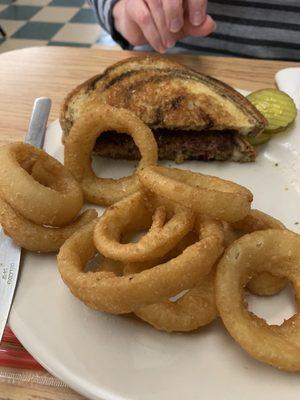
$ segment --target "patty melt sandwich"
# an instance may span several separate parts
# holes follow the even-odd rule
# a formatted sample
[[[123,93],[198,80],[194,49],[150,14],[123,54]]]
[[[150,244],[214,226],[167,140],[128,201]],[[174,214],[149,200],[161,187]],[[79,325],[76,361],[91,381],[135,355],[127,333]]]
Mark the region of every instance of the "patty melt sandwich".
[[[88,80],[73,90],[64,101],[60,118],[63,134],[67,136],[74,122],[91,104],[104,103],[131,110],[152,129],[158,144],[159,158],[181,162],[185,160],[230,160],[242,162],[255,161],[255,150],[246,140],[247,136],[255,136],[263,130],[266,124],[265,119],[247,99],[225,83],[197,72],[167,59],[158,57],[134,57],[119,62],[106,69],[103,73]],[[96,153],[105,157],[131,159],[139,159],[139,152],[130,135],[121,135],[110,131],[104,133],[98,138],[95,149]]]

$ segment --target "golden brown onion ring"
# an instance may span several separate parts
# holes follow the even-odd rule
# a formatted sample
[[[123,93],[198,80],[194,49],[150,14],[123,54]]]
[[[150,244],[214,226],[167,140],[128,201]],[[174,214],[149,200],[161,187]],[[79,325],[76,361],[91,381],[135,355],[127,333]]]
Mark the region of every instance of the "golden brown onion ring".
[[[61,248],[58,257],[58,265],[62,278],[73,294],[90,307],[98,310],[118,314],[131,312],[138,307],[167,299],[186,289],[192,288],[203,276],[207,275],[221,253],[223,248],[219,241],[212,237],[206,238],[190,246],[177,257],[167,262],[136,274],[119,277],[110,272],[84,272],[85,265],[97,253],[93,241],[93,232],[96,222],[94,221],[82,228],[69,238]]]
[[[113,204],[138,190],[140,186],[139,181],[135,173],[131,176],[118,179],[106,179],[97,177],[93,171],[91,165],[91,155],[97,138],[105,131],[114,131],[120,134],[128,133],[132,137],[140,152],[141,158],[137,170],[147,166],[156,164],[157,160],[157,144],[151,131],[141,120],[128,110],[114,108],[107,105],[96,105],[90,109],[80,118],[76,122],[72,128],[65,142],[64,159],[65,165],[81,185],[86,200],[92,203],[100,205],[109,205]]]
[[[89,261],[86,265],[85,270],[85,272],[91,271],[92,272],[101,271],[112,272],[116,275],[118,276],[122,276],[123,274],[124,266],[121,262],[110,259],[108,259],[97,253],[94,258]]]
[[[242,186],[222,179],[185,170],[155,166],[145,168],[138,173],[139,178],[142,184],[147,188],[158,195],[167,197],[173,201],[190,208],[197,213],[209,216],[209,217],[230,222],[241,220],[249,213],[252,200],[252,195],[250,191]]]
[[[175,302],[168,300],[158,303],[145,306],[135,310],[135,314],[141,319],[152,325],[157,329],[169,332],[186,332],[195,330],[212,322],[217,316],[214,287],[215,279],[215,271],[211,271],[208,275],[204,277],[200,284],[196,287],[190,290]]]
[[[181,297],[174,302],[170,300],[166,300],[158,303],[145,306],[134,311],[138,317],[152,325],[157,329],[169,332],[176,331],[182,332],[185,331],[191,331],[208,324],[214,320],[217,316],[214,287],[215,275],[215,268],[208,275],[203,277],[197,286],[191,289]],[[222,244],[223,240],[223,232],[221,223],[207,219],[198,223],[198,229],[202,238],[209,237],[213,237]],[[124,273],[129,273],[138,268],[135,264],[130,264],[125,266]],[[183,242],[189,245],[192,243],[186,243],[186,237],[180,243],[178,247],[180,248]]]
[[[0,195],[12,208],[27,219],[37,224],[41,225],[62,226],[72,221],[76,216],[80,210],[83,204],[83,196],[80,187],[73,177],[62,164],[42,150],[34,147],[28,144],[17,142],[0,147]],[[38,160],[52,177],[52,180],[55,181],[56,189],[42,185],[31,176],[30,172],[34,165]]]
[[[266,272],[262,272],[262,273],[250,280],[247,286],[247,288],[252,294],[260,296],[271,296],[279,293],[285,288],[287,284],[287,280],[281,277],[274,276],[270,273]]]
[[[136,192],[106,210],[104,214],[99,218],[94,231],[94,242],[98,251],[106,257],[124,262],[142,262],[148,260],[159,258],[167,253],[192,229],[194,222],[194,215],[191,210],[178,205],[172,206],[173,210],[169,209],[170,218],[166,223],[167,213],[162,199],[162,205],[157,208],[145,194],[140,192]],[[137,243],[120,243],[122,235],[127,232],[130,225],[132,229],[132,224],[139,224],[141,229],[150,229]],[[154,220],[151,227],[148,225],[154,212]]]
[[[289,231],[283,230],[264,230],[245,235],[233,243],[226,251],[218,265],[216,279],[216,297],[217,307],[224,324],[231,335],[248,353],[258,360],[287,371],[300,371],[300,317],[299,313],[284,321],[282,325],[268,325],[266,321],[249,312],[244,297],[243,289],[253,275],[266,272],[276,276],[284,276],[292,282],[295,290],[298,307],[300,300],[300,236]]]
[[[112,272],[117,276],[122,276],[123,274],[124,265],[121,262],[110,259],[104,258],[104,259],[101,263],[101,270],[104,271],[108,272]]]
[[[226,248],[231,244],[237,239],[241,236],[236,232],[231,224],[225,221],[222,221],[223,228],[224,242],[225,249]]]
[[[287,229],[282,222],[275,218],[259,210],[252,209],[248,215],[244,219],[239,221],[232,224],[233,228],[240,234],[250,233],[258,230],[275,229]]]
[[[58,252],[63,243],[75,232],[80,228],[88,223],[97,217],[97,211],[91,209],[84,212],[72,223],[63,227],[56,228],[43,226],[38,225],[26,219],[21,215],[14,211],[10,205],[0,198],[0,222],[6,234],[8,235],[21,247],[31,251],[43,252]]]
[[[275,229],[286,229],[284,225],[277,219],[261,211],[257,210],[251,210],[249,214],[242,220],[232,224],[236,234],[240,237],[244,234],[253,232],[258,230]],[[263,272],[249,281],[247,287],[252,294],[263,296],[270,296],[278,293],[287,285],[287,280],[281,277],[275,276],[267,272]]]

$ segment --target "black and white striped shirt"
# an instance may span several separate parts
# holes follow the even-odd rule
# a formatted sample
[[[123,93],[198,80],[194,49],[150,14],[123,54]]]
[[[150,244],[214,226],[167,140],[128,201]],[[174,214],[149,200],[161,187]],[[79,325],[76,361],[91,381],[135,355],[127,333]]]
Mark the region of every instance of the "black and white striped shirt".
[[[208,0],[208,12],[217,23],[217,30],[205,38],[193,37],[188,37],[176,43],[176,48],[168,52],[192,51],[209,54],[269,59],[295,60],[300,62],[300,0]],[[116,41],[124,48],[129,48],[128,43],[114,30],[111,12],[113,6],[117,0],[92,0],[102,27],[109,32]]]

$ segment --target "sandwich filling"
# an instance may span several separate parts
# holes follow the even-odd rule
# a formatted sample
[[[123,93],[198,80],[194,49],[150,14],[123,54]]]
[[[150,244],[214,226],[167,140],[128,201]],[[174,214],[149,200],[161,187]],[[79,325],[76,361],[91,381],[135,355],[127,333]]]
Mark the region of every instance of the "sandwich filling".
[[[166,160],[172,160],[178,163],[184,162],[186,160],[200,160],[204,161],[217,160],[221,161],[230,160],[242,162],[250,162],[255,160],[255,152],[252,146],[240,135],[232,131],[198,131],[170,130],[163,128],[153,130],[154,135],[158,145],[158,151],[159,159]],[[140,158],[139,150],[130,136],[125,134],[118,134],[112,131],[108,131],[103,133],[97,140],[95,148],[95,153],[101,156],[119,159],[135,160]]]

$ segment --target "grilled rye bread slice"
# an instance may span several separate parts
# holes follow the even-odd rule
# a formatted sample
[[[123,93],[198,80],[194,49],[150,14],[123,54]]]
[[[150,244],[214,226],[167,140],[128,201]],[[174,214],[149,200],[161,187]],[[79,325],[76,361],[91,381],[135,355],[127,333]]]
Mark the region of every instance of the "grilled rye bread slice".
[[[265,120],[249,101],[229,86],[217,80],[189,69],[181,65],[164,58],[154,57],[135,57],[120,62],[110,67],[103,73],[85,82],[70,93],[63,104],[60,120],[64,135],[67,135],[74,122],[87,107],[94,103],[107,103],[114,106],[130,109],[154,130],[171,134],[176,132],[176,145],[160,149],[160,157],[179,161],[183,154],[174,157],[174,150],[183,139],[178,139],[179,132],[185,133],[185,139],[189,136],[186,131],[190,131],[193,136],[199,132],[215,131],[214,139],[216,155],[222,152],[215,135],[224,135],[224,130],[228,141],[228,131],[241,135],[255,135],[263,130],[265,124]],[[238,152],[240,155],[240,161],[252,161],[255,157],[254,149],[241,138],[239,140],[231,139],[232,155],[224,155],[223,159],[232,159],[239,160]],[[104,141],[100,139],[101,146],[105,146],[100,153],[113,157],[131,158],[132,153],[128,149],[128,154],[115,148],[120,146],[117,140],[109,141]],[[183,159],[215,159],[213,150],[208,157],[203,157],[197,150],[197,146],[193,146],[186,151]],[[164,147],[169,138],[160,141],[159,145]]]

